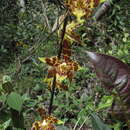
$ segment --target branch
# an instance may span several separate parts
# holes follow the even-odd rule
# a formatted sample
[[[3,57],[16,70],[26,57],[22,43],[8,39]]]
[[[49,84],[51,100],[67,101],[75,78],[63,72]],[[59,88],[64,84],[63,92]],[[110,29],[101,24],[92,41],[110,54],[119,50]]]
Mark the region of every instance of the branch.
[[[43,15],[45,19],[46,25],[47,25],[50,32],[51,32],[51,26],[50,26],[48,18],[46,13],[46,9],[44,4],[42,0],[40,0],[41,2],[42,9]]]

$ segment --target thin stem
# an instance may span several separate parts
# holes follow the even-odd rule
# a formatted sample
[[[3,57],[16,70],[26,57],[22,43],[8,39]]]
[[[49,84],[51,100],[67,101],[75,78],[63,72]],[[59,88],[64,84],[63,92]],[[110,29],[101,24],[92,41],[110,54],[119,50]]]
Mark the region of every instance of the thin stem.
[[[76,130],[76,126],[77,127],[79,122],[81,118],[81,116],[76,123],[73,129],[74,130]]]
[[[56,83],[56,76],[55,74],[53,81],[51,93],[50,103],[49,105],[49,109],[48,112],[50,116],[51,114],[52,108],[55,91]],[[66,31],[67,22],[68,20],[68,18],[67,15],[64,21],[63,30],[60,43],[60,47],[58,55],[58,58],[62,57],[61,56],[63,46],[62,42],[63,43],[64,36]]]
[[[84,122],[83,122],[78,130],[82,130],[81,129],[85,123],[87,119],[85,119]]]
[[[50,33],[51,31],[51,24],[50,26],[49,21],[46,13],[46,9],[44,4],[42,0],[41,0],[41,4],[43,15],[45,19],[46,24],[48,27]]]
[[[52,108],[54,96],[55,92],[56,82],[56,76],[54,76],[52,87],[51,94],[50,102],[49,106],[49,110],[48,111],[49,115],[51,115]]]
[[[65,17],[63,28],[61,37],[60,46],[58,54],[58,58],[62,57],[61,56],[62,51],[63,47],[63,42],[66,30],[66,28],[68,20],[68,16],[66,16],[66,19]]]

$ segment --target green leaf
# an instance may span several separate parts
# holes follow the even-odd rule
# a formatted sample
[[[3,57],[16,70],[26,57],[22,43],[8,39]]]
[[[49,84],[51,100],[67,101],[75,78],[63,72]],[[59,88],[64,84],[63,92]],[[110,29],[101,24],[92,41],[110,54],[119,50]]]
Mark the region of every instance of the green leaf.
[[[9,106],[10,107],[15,110],[20,111],[21,111],[23,103],[23,99],[22,98],[18,93],[12,92],[7,98],[7,103]]]
[[[5,102],[6,100],[6,96],[8,95],[3,94],[5,95],[1,95],[0,98],[0,100],[1,102]]]
[[[100,3],[102,3],[106,1],[107,0],[100,0]]]
[[[65,126],[57,126],[56,129],[59,130],[68,130],[70,129]]]
[[[31,99],[26,102],[27,103],[26,106],[29,107],[33,107],[39,102],[37,100],[33,100]]]
[[[59,119],[56,123],[59,125],[64,124],[64,122],[60,120]]]
[[[96,110],[105,109],[111,107],[111,106],[113,102],[113,96],[103,96],[100,103],[99,104],[98,109]]]
[[[11,82],[11,77],[7,75],[4,75],[3,78],[3,84],[9,82]]]
[[[115,130],[120,130],[121,128],[121,123],[120,122],[115,124],[110,128],[113,128]]]
[[[11,119],[8,120],[2,124],[0,124],[0,130],[6,130],[9,125],[10,125]]]
[[[111,130],[107,125],[103,123],[99,117],[94,113],[90,112],[91,119],[92,123],[93,130]]]
[[[44,57],[40,57],[38,58],[41,62],[46,63],[45,58]]]

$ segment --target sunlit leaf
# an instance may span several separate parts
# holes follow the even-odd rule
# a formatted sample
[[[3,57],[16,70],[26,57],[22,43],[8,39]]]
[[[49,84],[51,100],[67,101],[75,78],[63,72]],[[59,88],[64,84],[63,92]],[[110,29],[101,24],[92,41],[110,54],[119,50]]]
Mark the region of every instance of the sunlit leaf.
[[[105,0],[100,0],[100,3],[107,1]]]
[[[46,63],[46,62],[45,58],[41,57],[38,58],[41,62]]]
[[[113,96],[103,96],[100,103],[99,102],[98,110],[109,108],[112,106],[113,100]]]
[[[58,120],[57,123],[59,125],[64,124],[64,122],[60,120]]]
[[[12,81],[10,76],[6,75],[4,75],[3,78],[3,84],[8,83],[6,82],[11,82]]]
[[[11,123],[11,119],[8,120],[4,122],[5,123],[0,124],[0,130],[6,130],[10,124]]]

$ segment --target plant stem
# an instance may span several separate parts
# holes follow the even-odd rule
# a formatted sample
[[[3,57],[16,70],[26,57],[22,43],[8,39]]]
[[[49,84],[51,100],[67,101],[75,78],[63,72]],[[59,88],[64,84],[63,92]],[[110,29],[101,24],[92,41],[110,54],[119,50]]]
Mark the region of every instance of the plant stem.
[[[52,108],[54,96],[55,92],[56,82],[56,76],[54,76],[52,87],[51,94],[50,102],[49,106],[49,110],[48,111],[49,115],[51,115]]]
[[[68,17],[67,15],[64,21],[63,29],[61,37],[60,46],[60,48],[58,54],[58,58],[62,57],[61,56],[63,45],[64,36],[66,31],[67,21],[68,21]],[[56,83],[56,76],[55,74],[53,81],[51,93],[50,103],[49,105],[49,109],[48,112],[50,116],[51,114],[52,108],[55,91]]]
[[[62,51],[63,47],[63,42],[66,30],[66,28],[68,20],[68,16],[65,17],[67,18],[65,18],[62,32],[61,37],[60,46],[58,54],[58,58],[62,57],[61,56]]]

